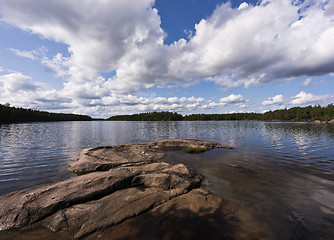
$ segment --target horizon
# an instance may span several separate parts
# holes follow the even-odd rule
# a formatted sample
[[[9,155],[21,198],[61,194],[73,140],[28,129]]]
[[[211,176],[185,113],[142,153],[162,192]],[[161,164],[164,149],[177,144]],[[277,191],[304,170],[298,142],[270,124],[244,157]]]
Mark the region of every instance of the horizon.
[[[0,104],[8,103],[12,106],[51,112],[80,114],[103,119],[117,115],[128,115],[147,112],[162,111],[176,112],[182,115],[201,114],[262,113],[275,110],[318,105],[325,106],[334,102],[334,0],[322,0],[288,1],[284,0],[260,1],[186,0],[164,0],[88,1],[84,2],[59,0],[48,2],[37,0],[0,0]]]
[[[321,104],[315,105],[310,105],[302,107],[298,106],[290,107],[291,108],[278,109],[270,110],[263,112],[248,112],[228,113],[196,113],[184,114],[172,111],[155,111],[139,112],[131,114],[126,114],[112,115],[108,117],[104,118],[94,118],[93,116],[85,115],[81,115],[83,116],[87,116],[92,118],[92,120],[107,120],[110,118],[120,116],[128,116],[144,114],[155,113],[168,113],[179,114],[183,117],[194,115],[203,115],[201,114],[208,115],[223,115],[244,114],[261,114],[265,115],[266,113],[271,112],[282,110],[286,110],[285,111],[289,110],[293,108],[305,108],[309,107],[314,108],[320,106],[321,108],[325,108],[331,106],[329,105],[334,105],[334,103],[330,103],[325,106],[319,105]],[[5,104],[1,104],[0,102],[0,105],[2,105],[6,107],[18,108],[19,107],[11,106],[9,103]],[[59,114],[73,114],[73,113],[53,112],[51,113]],[[22,108],[26,110],[40,111],[42,110],[32,109],[28,109]],[[46,111],[45,112],[49,113],[51,112]],[[82,114],[78,114],[76,115],[80,115]]]

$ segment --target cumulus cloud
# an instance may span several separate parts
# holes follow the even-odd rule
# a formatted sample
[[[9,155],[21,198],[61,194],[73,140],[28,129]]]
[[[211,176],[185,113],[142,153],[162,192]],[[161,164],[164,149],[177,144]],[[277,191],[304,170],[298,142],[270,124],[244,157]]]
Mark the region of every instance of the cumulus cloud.
[[[334,94],[333,96],[327,95],[317,96],[310,93],[307,93],[303,91],[302,91],[295,96],[295,98],[294,96],[290,102],[290,104],[297,105],[317,104],[319,104],[323,102],[325,102],[334,97]]]
[[[239,95],[232,94],[228,96],[220,99],[219,102],[226,105],[227,104],[236,104],[245,102],[245,100],[244,100],[242,95],[238,94]]]
[[[56,76],[66,78],[61,95],[70,101],[69,106],[78,108],[99,103],[104,104],[119,102],[125,109],[132,106],[115,96],[134,95],[139,88],[163,87],[179,83],[187,84],[204,80],[211,81],[228,88],[258,86],[272,82],[290,80],[300,76],[316,76],[334,72],[334,29],[333,0],[306,1],[295,1],[277,0],[260,2],[254,6],[244,3],[234,10],[229,2],[218,6],[210,17],[203,19],[195,25],[195,31],[185,39],[180,39],[169,45],[164,44],[165,33],[161,27],[161,20],[158,12],[154,7],[154,0],[112,0],[80,1],[56,0],[52,1],[36,0],[0,0],[1,21],[42,37],[68,45],[68,58],[59,53],[52,58],[42,57],[42,63],[46,68],[55,72]],[[181,106],[191,108],[220,106],[224,104],[243,102],[242,96],[233,94],[215,103],[201,104],[197,101]],[[35,60],[37,53],[12,48],[11,51],[18,55]],[[264,105],[282,101],[278,96],[266,100]],[[101,77],[101,72],[108,73],[114,72],[110,78]],[[168,102],[177,109],[179,102]],[[142,104],[141,109],[150,109],[149,105]],[[295,102],[305,102],[296,96]]]
[[[16,92],[23,90],[33,91],[37,88],[33,85],[29,83],[29,81],[31,78],[31,77],[24,75],[20,73],[10,73],[12,74],[8,74],[0,76],[0,81],[3,85],[3,89],[5,93]]]
[[[325,16],[322,7],[316,4],[310,5],[308,1],[297,5],[287,1],[277,1],[265,2],[257,6],[236,10],[230,8],[229,4],[224,4],[217,8],[210,18],[202,21],[196,25],[196,34],[188,44],[196,49],[198,59],[201,59],[202,72],[209,71],[212,75],[227,74],[230,78],[225,78],[225,84],[230,84],[234,81],[247,87],[254,85],[260,85],[275,81],[288,79],[304,75],[316,75],[330,72],[334,62],[334,48],[329,47],[329,39],[334,40],[334,24],[331,18]],[[309,4],[309,8],[304,7]]]
[[[49,58],[45,57],[42,58],[41,62],[46,68],[48,70],[55,72],[56,76],[59,77],[64,77],[68,75],[68,69],[70,65],[69,60],[68,58],[63,57],[61,53],[57,53],[51,60]]]
[[[244,2],[240,4],[238,8],[238,10],[241,10],[246,8],[250,5],[248,3]]]
[[[196,79],[208,79],[225,86],[243,86],[260,85],[275,81],[285,80],[304,75],[319,75],[333,72],[334,58],[334,26],[332,14],[332,2],[322,1],[313,2],[307,1],[291,1],[277,0],[260,3],[254,7],[244,3],[234,10],[229,3],[219,5],[208,19],[202,19],[195,27],[195,31],[189,40],[181,39],[168,46],[163,43],[165,34],[160,26],[161,22],[157,10],[153,8],[154,0],[144,0],[139,2],[134,0],[118,1],[74,1],[58,0],[51,3],[40,0],[25,1],[21,0],[1,1],[3,21],[46,38],[67,44],[69,48],[68,71],[70,81],[81,82],[92,81],[99,76],[98,72],[107,72],[116,71],[116,75],[108,80],[106,87],[115,91],[134,91],[141,87],[163,86],[172,82],[189,81]]]
[[[158,97],[152,98],[140,97],[130,94],[125,95],[121,94],[114,94],[111,96],[107,96],[101,99],[97,100],[92,100],[91,104],[93,105],[108,106],[112,107],[116,110],[145,111],[176,111],[181,112],[187,110],[195,110],[198,108],[206,108],[207,105],[205,99],[201,98],[202,97],[197,98],[193,97],[188,98],[182,97],[183,98],[171,97],[170,98]]]
[[[0,84],[2,91],[0,92],[1,100],[4,102],[8,102],[15,106],[21,107],[21,106],[38,109],[38,108],[51,109],[55,108],[58,109],[65,109],[61,104],[70,100],[62,97],[60,93],[55,90],[49,89],[44,84],[39,82],[35,83],[31,81],[31,77],[25,75],[21,73],[15,72],[16,73],[11,73],[0,75]]]
[[[267,105],[281,104],[285,103],[286,100],[285,99],[283,95],[281,94],[277,95],[276,96],[267,98],[266,100],[262,102],[262,105],[268,106]]]
[[[89,86],[85,86],[79,85],[75,87],[66,87],[59,91],[47,88],[46,84],[37,82],[33,83],[31,77],[25,75],[17,72],[0,75],[0,85],[2,90],[0,93],[2,103],[10,102],[14,106],[20,107],[22,106],[30,108],[53,111],[72,112],[80,114],[88,114],[97,117],[108,117],[117,114],[127,114],[131,112],[162,111],[170,111],[185,112],[194,110],[211,108],[215,104],[215,108],[223,105],[221,103],[214,103],[205,99],[200,97],[180,97],[171,97],[167,98],[163,97],[141,97],[131,94],[127,94],[106,92],[105,88],[101,87],[103,80],[98,80]],[[92,89],[88,93],[87,89]]]
[[[199,96],[199,98],[191,97],[188,98],[182,97],[181,98],[175,97],[166,98],[162,97],[140,97],[130,94],[112,94],[111,96],[107,96],[101,99],[93,99],[88,103],[93,107],[89,110],[87,107],[87,111],[92,111],[86,114],[94,115],[95,110],[91,110],[97,108],[102,111],[109,112],[105,109],[109,109],[110,114],[106,113],[103,117],[107,117],[111,115],[123,114],[127,114],[137,112],[162,111],[176,111],[182,113],[188,113],[188,111],[196,110],[201,109],[208,109],[217,108],[223,105],[220,103],[215,103],[211,101],[207,101]]]
[[[308,105],[317,104],[321,104],[327,102],[328,102],[332,99],[334,99],[334,95],[314,95],[311,93],[307,93],[303,91],[301,91],[295,96],[288,98],[284,97],[282,94],[276,95],[277,96],[267,98],[266,100],[262,102],[262,105],[266,106],[273,105],[279,105],[283,107],[287,106],[288,105],[293,106]]]
[[[153,0],[147,0],[139,1],[134,0],[118,1],[69,1],[63,0],[53,1],[49,3],[41,0],[34,0],[29,2],[21,0],[14,0],[12,1],[0,1],[1,7],[2,20],[10,24],[48,39],[67,44],[70,57],[68,64],[69,81],[78,82],[83,82],[92,81],[99,76],[98,72],[110,72],[116,69],[121,78],[119,81],[120,86],[115,86],[115,88],[121,88],[129,82],[130,89],[133,76],[129,74],[124,75],[124,67],[129,68],[129,71],[135,71],[135,75],[142,75],[137,71],[143,68],[143,72],[147,72],[155,60],[146,59],[140,60],[142,56],[149,55],[156,45],[162,45],[164,34],[160,27],[160,18],[156,10],[152,8]],[[145,84],[145,78],[141,84]]]

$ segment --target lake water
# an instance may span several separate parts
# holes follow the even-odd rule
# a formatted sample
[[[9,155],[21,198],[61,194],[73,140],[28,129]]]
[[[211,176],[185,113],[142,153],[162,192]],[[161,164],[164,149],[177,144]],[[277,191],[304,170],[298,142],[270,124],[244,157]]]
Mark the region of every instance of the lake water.
[[[118,122],[95,121],[91,122],[61,122],[0,125],[0,195],[42,183],[51,182],[73,177],[67,170],[68,163],[74,159],[83,148],[129,143],[147,142],[165,139],[182,138],[208,140],[234,147],[234,150],[218,149],[199,154],[188,154],[181,152],[170,152],[165,160],[173,162],[182,162],[200,172],[206,177],[202,187],[222,197],[225,203],[224,213],[226,217],[230,236],[236,239],[334,239],[334,124],[294,123],[276,123],[243,121],[191,122]]]

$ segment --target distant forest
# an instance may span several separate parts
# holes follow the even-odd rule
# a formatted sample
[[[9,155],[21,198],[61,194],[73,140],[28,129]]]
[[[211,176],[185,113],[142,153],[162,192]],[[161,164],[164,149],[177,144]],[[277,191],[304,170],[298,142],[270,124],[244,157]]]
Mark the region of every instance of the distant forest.
[[[212,121],[235,120],[247,120],[270,121],[314,121],[318,120],[324,122],[326,122],[334,119],[334,104],[330,104],[324,107],[320,106],[294,107],[289,109],[285,109],[265,112],[266,113],[242,113],[220,114],[194,114],[182,116],[182,115],[178,113],[165,111],[163,112],[151,112],[128,115],[119,115],[108,118],[109,121]],[[94,119],[89,116],[84,115],[57,113],[51,113],[43,111],[11,107],[8,104],[4,105],[0,104],[0,123],[42,122],[63,121],[82,121],[103,120],[101,119]]]
[[[0,104],[0,123],[11,123],[34,122],[41,122],[64,121],[89,121],[93,119],[89,116],[73,114],[55,113],[51,113],[42,111],[27,109],[12,107],[9,106],[9,104],[4,105]]]
[[[129,115],[119,115],[108,118],[108,120],[115,121],[211,121],[234,120],[247,120],[270,121],[313,121],[317,120],[325,122],[334,119],[334,104],[330,104],[325,107],[320,106],[294,107],[289,109],[285,109],[265,112],[266,113],[242,113],[220,114],[194,114],[183,116],[181,114],[165,111],[167,112],[152,112]]]
[[[144,113],[129,115],[118,115],[108,118],[108,120],[113,121],[183,121],[184,119],[184,117],[180,114],[166,111],[164,112],[152,112]]]

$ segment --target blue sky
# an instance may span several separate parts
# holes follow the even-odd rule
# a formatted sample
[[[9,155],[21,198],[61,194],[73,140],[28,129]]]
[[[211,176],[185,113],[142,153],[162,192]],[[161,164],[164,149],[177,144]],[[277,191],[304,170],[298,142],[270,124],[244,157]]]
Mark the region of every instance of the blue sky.
[[[174,111],[182,114],[203,113],[260,112],[277,109],[320,104],[325,105],[334,102],[334,0],[305,1],[295,0],[250,1],[194,0],[140,0],[80,1],[56,0],[52,1],[34,0],[0,0],[0,104],[9,103],[13,106],[57,112],[75,113],[106,118],[113,115],[153,111]]]

